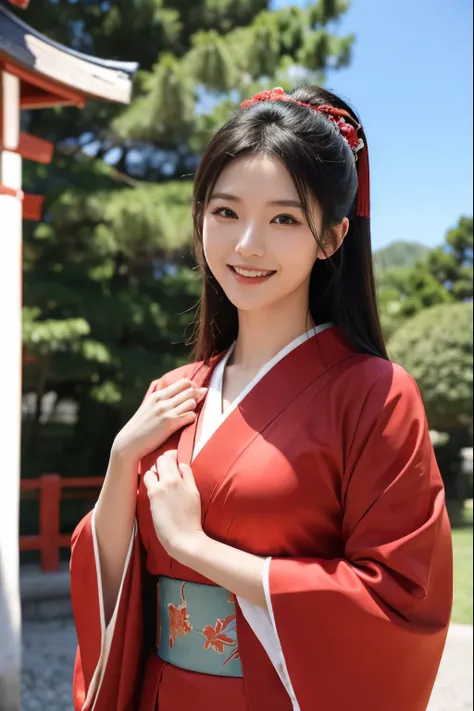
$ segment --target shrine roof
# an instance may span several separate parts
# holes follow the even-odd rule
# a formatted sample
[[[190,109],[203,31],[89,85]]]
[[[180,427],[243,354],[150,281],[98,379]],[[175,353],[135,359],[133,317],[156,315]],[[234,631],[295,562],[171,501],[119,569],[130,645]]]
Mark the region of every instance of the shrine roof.
[[[23,82],[37,87],[36,102],[32,99],[32,107],[41,105],[46,106],[57,102],[47,102],[48,87],[53,97],[57,88],[57,95],[61,96],[61,88],[72,90],[71,100],[67,101],[68,91],[63,91],[63,103],[80,103],[72,97],[95,98],[125,103],[129,103],[131,96],[131,77],[138,67],[137,63],[102,59],[87,55],[53,41],[28,25],[7,8],[4,0],[0,0],[0,67],[4,65],[18,69]],[[28,108],[28,91],[21,106]]]

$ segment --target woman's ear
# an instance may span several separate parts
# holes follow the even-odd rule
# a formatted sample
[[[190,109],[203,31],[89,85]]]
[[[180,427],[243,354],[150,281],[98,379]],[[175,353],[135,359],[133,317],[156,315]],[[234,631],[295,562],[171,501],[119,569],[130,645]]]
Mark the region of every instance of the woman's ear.
[[[319,251],[317,258],[323,260],[329,259],[331,257],[336,253],[343,243],[349,229],[349,219],[345,216],[342,221],[336,225],[330,227],[326,229],[323,242],[324,248]]]

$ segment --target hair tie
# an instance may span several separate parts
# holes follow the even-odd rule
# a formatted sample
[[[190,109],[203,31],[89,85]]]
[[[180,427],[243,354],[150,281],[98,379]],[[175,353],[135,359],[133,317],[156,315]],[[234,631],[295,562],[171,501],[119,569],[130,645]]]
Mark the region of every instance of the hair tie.
[[[325,104],[321,105],[315,105],[299,101],[289,95],[279,86],[271,90],[260,92],[241,103],[240,108],[245,109],[262,102],[271,101],[282,101],[299,105],[325,115],[338,129],[341,135],[351,149],[358,168],[358,194],[356,215],[366,218],[370,218],[370,184],[368,152],[363,140],[357,133],[362,128],[348,111]]]

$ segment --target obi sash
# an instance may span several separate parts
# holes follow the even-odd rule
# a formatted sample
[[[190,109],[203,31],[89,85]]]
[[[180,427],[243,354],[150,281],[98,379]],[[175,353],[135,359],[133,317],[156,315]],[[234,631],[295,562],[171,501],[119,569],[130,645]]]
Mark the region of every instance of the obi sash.
[[[243,677],[237,638],[235,596],[220,586],[207,585],[159,576],[157,584],[160,626],[157,642],[157,653],[162,660],[176,666],[189,671],[220,676]]]

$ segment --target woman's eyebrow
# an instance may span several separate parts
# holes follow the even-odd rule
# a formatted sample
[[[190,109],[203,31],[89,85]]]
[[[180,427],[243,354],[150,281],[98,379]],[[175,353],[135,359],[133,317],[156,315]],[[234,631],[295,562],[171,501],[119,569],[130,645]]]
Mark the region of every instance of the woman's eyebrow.
[[[222,192],[216,192],[211,195],[210,200],[219,199],[236,202],[242,202],[242,200],[236,196],[228,193]]]
[[[292,199],[277,199],[270,201],[266,204],[273,206],[293,207],[295,208],[302,209],[302,205],[298,200]],[[235,202],[241,203],[243,201],[238,197],[229,193],[221,192],[216,192],[211,195],[210,200],[220,199]]]
[[[279,200],[274,200],[267,203],[269,205],[275,206],[292,207],[302,209],[302,205],[301,204],[298,200],[290,199],[277,199]]]

